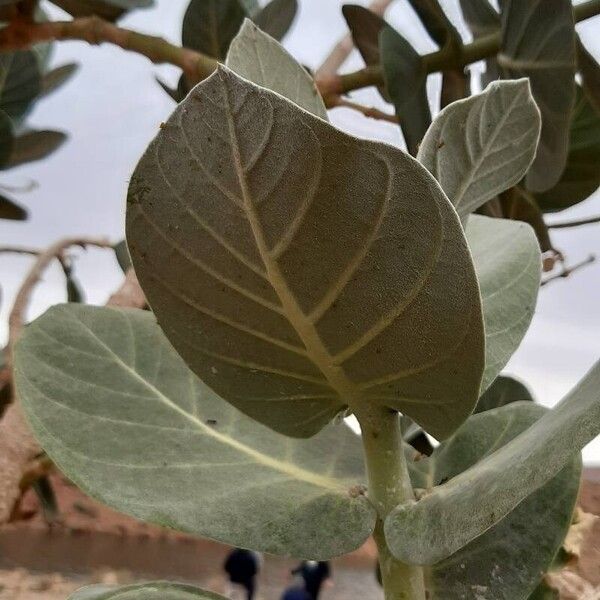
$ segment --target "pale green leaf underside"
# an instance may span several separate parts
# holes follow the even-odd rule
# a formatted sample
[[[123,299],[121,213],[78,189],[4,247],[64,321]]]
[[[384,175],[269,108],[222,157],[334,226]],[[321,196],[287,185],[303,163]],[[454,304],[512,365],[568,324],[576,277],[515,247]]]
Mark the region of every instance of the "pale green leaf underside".
[[[448,558],[426,569],[425,574],[430,600],[458,600],[484,598],[499,600],[525,600],[538,584],[542,574],[547,571],[562,544],[570,524],[579,488],[581,461],[578,455],[554,478],[522,502],[519,506],[493,527]],[[431,458],[425,458],[413,464],[413,472],[418,471],[419,475],[413,478],[414,484],[430,488],[456,476],[511,440],[535,422],[545,413],[545,409],[532,403],[517,402],[508,406],[471,417],[448,441],[437,447]],[[438,528],[444,528],[440,520]]]
[[[18,393],[38,440],[66,475],[92,496],[121,511],[147,521],[236,545],[274,553],[309,558],[326,558],[356,549],[370,534],[376,516],[365,496],[350,494],[350,489],[364,482],[360,440],[342,423],[331,425],[311,440],[295,440],[276,433],[248,418],[214,394],[194,376],[167,341],[150,312],[91,307],[70,304],[52,308],[28,327],[16,350],[16,378]]]
[[[278,42],[262,31],[247,18],[240,31],[231,43],[226,62],[227,66],[241,76],[258,85],[280,94],[316,116],[328,120],[327,111],[313,80],[304,67],[297,62]]]
[[[153,582],[120,587],[111,589],[106,586],[90,586],[80,589],[70,596],[68,600],[225,600],[225,597],[188,585],[166,582]]]
[[[559,472],[600,430],[600,363],[597,363],[576,388],[555,408],[511,442],[447,483],[438,487],[418,502],[399,506],[391,513],[386,522],[386,532],[391,549],[398,558],[406,562],[420,564],[432,564],[446,558],[485,532]]]
[[[476,402],[483,368],[484,344],[479,290],[470,254],[456,213],[431,176],[417,161],[393,147],[348,136],[282,97],[222,69],[197,86],[173,114],[140,161],[130,184],[127,214],[127,240],[136,272],[161,327],[186,362],[209,386],[248,415],[289,436],[312,436],[344,408],[359,409],[366,403],[378,403],[404,412],[437,437],[447,437],[464,421]]]
[[[436,178],[461,217],[466,217],[486,202],[520,181],[527,171],[534,159],[539,138],[541,125],[540,114],[531,94],[528,80],[522,80],[495,82],[489,85],[483,93],[452,103],[439,113],[428,130],[419,148],[418,159]]]
[[[486,339],[486,364],[480,392],[485,391],[496,378],[520,344],[530,324],[535,309],[541,276],[541,255],[535,232],[524,222],[470,215],[466,229],[467,240],[472,253],[481,291]]]
[[[545,191],[557,183],[563,171],[567,157],[571,114],[575,97],[575,84],[574,79],[576,68],[575,41],[575,30],[571,0],[506,0],[503,9],[505,16],[502,21],[503,36],[502,50],[498,57],[498,61],[506,77],[514,78],[529,77],[533,95],[542,115],[542,125],[540,141],[536,157],[526,179],[527,187],[534,192]]]

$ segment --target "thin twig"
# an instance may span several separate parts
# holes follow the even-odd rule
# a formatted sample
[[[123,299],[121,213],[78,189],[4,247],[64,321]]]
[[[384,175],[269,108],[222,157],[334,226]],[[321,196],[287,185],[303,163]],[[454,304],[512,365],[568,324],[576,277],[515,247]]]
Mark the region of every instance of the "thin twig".
[[[547,224],[547,228],[554,229],[577,227],[600,222],[600,215],[597,216],[583,219]]]
[[[65,250],[70,247],[77,246],[84,248],[91,246],[103,248],[108,248],[112,247],[109,240],[84,237],[78,238],[67,238],[57,242],[38,254],[37,259],[24,280],[16,296],[8,319],[9,333],[9,339],[5,352],[7,365],[12,365],[12,357],[14,346],[22,331],[25,321],[25,315],[33,291],[49,264],[58,257],[60,261]]]
[[[558,279],[566,278],[575,272],[595,262],[596,260],[596,256],[591,254],[588,258],[570,267],[565,267],[561,272],[546,279],[541,282],[541,286],[547,285],[549,283]]]
[[[344,107],[349,108],[357,111],[361,113],[366,117],[378,120],[386,121],[391,123],[398,124],[399,120],[396,115],[390,114],[373,107],[368,107],[354,102],[340,96],[330,96],[330,101],[329,108]]]

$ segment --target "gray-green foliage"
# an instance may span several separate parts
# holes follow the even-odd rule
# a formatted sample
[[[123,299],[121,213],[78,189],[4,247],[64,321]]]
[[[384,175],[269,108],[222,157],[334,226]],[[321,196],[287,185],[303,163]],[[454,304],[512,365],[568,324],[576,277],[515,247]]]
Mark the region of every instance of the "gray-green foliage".
[[[231,44],[227,56],[226,65],[238,74],[256,84],[278,93],[294,102],[309,112],[328,121],[327,111],[322,99],[311,77],[279,43],[263,32],[247,18],[238,35]]]
[[[528,497],[506,517],[457,552],[425,570],[431,600],[461,600],[465,598],[481,598],[516,600],[528,598],[560,548],[570,524],[579,489],[581,459],[577,456],[571,458],[559,474]],[[424,486],[430,490],[451,480],[508,443],[544,415],[545,409],[532,403],[519,402],[516,395],[512,404],[471,417],[453,437],[436,448],[432,456],[413,463],[412,478],[416,487]]]
[[[28,328],[18,348],[16,378],[22,400],[38,439],[64,472],[83,489],[110,506],[144,520],[240,546],[308,558],[326,558],[356,549],[371,533],[376,516],[365,495],[351,492],[365,483],[359,438],[342,423],[331,424],[310,440],[294,440],[267,429],[224,402],[195,377],[169,344],[150,312],[66,305],[55,307]]]
[[[541,125],[540,113],[531,95],[528,79],[494,82],[483,93],[451,104],[438,115],[426,133],[419,147],[418,160],[435,176],[460,215],[464,218],[486,202],[520,181],[531,165],[537,149]]]
[[[547,413],[511,443],[501,448],[446,484],[440,485],[418,503],[399,506],[386,520],[386,534],[392,550],[400,559],[417,564],[433,564],[446,558],[485,532],[516,508],[524,499],[537,490],[572,460],[573,456],[597,435],[600,423],[600,403],[598,399],[598,387],[600,383],[600,362],[591,370],[577,387],[553,410]]]

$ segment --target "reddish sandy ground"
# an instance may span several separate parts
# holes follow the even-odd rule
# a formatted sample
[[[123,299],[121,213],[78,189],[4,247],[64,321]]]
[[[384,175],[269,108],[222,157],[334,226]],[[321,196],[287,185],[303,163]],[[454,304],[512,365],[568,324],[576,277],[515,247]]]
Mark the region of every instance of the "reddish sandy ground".
[[[0,600],[64,600],[72,590],[90,583],[127,583],[139,580],[168,578],[191,582],[218,592],[224,592],[224,582],[220,567],[229,548],[216,543],[166,531],[123,516],[91,500],[57,475],[53,480],[61,511],[61,521],[50,528],[44,523],[33,496],[26,497],[21,510],[28,519],[0,530]],[[375,555],[373,545],[367,544],[360,551],[333,561],[334,585],[323,593],[323,600],[381,599],[382,595],[373,578]],[[600,519],[583,540],[581,558],[571,566],[563,596],[567,600],[600,600]],[[289,572],[294,563],[284,559],[267,556],[261,577],[260,600],[278,600],[281,591],[289,581]],[[588,471],[579,504],[585,512],[600,515],[600,470]]]

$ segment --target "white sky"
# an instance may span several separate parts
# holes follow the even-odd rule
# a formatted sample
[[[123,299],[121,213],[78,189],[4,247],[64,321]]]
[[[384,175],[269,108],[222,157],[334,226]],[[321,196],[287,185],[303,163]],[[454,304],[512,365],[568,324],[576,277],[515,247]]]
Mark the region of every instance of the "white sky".
[[[32,217],[24,223],[0,222],[0,244],[46,246],[61,237],[73,235],[107,236],[116,241],[123,237],[125,197],[130,174],[144,149],[175,105],[154,81],[155,74],[174,84],[179,74],[175,68],[153,66],[145,59],[109,46],[91,47],[79,42],[64,42],[56,45],[52,64],[78,61],[82,68],[69,84],[37,105],[28,122],[31,127],[61,129],[70,133],[70,141],[49,159],[0,174],[0,184],[22,186],[33,180],[39,184],[35,190],[15,196],[16,200],[29,208]],[[600,356],[600,261],[576,274],[542,289],[531,329],[505,371],[528,383],[540,403],[552,407],[585,373]],[[301,12],[284,44],[302,62],[314,68],[345,29],[338,0],[301,0]],[[122,277],[111,252],[92,250],[78,255],[77,274],[91,303],[104,303],[109,293],[119,285]],[[187,0],[158,0],[155,9],[135,11],[121,24],[179,42],[181,21]],[[554,242],[573,264],[593,253],[600,256],[600,225],[554,232]],[[401,144],[396,126],[367,119],[348,109],[337,109],[330,114],[334,124],[355,135]],[[6,316],[15,293],[32,259],[0,254],[0,283],[2,290],[0,321],[0,342],[6,338]],[[387,17],[422,52],[435,50],[405,0],[397,0]],[[33,319],[52,304],[66,300],[61,270],[52,268],[36,291],[29,315]],[[600,17],[578,27],[587,46],[600,59]],[[600,193],[590,200],[552,219],[561,220],[600,214]],[[585,462],[600,465],[600,437],[583,451]],[[367,104],[380,104],[379,96],[370,89],[355,93],[353,98]],[[442,0],[450,15],[464,32],[458,16],[457,0]],[[350,70],[361,67],[359,56],[353,55],[344,68]],[[430,91],[434,92],[439,82],[431,76]],[[59,9],[48,9],[58,16]]]

